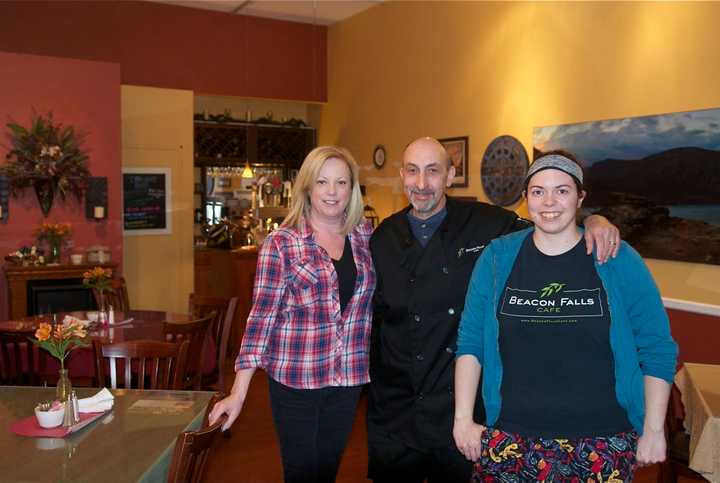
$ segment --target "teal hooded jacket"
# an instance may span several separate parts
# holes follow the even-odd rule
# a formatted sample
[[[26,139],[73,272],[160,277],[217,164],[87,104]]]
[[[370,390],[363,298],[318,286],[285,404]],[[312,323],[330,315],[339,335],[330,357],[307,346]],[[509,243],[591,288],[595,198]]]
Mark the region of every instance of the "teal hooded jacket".
[[[672,383],[676,367],[678,348],[670,333],[669,321],[658,290],[651,275],[639,254],[628,243],[622,242],[617,256],[602,265],[594,263],[607,295],[611,319],[609,339],[614,360],[617,402],[626,410],[630,422],[638,434],[642,434],[645,411],[643,375],[653,376]],[[501,389],[503,370],[499,346],[499,326],[496,314],[498,303],[524,239],[532,234],[534,227],[497,238],[486,248],[474,267],[459,328],[456,357],[469,354],[475,356],[481,364],[483,373],[482,395],[487,417],[486,424],[493,427],[501,411]]]

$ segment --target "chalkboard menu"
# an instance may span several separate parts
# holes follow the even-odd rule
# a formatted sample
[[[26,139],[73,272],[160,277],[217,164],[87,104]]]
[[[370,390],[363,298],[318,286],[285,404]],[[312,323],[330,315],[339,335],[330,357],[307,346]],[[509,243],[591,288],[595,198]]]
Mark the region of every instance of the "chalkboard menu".
[[[170,186],[170,170],[163,168],[125,168],[123,172],[123,227],[126,234],[170,234],[169,206],[170,200],[169,196]]]

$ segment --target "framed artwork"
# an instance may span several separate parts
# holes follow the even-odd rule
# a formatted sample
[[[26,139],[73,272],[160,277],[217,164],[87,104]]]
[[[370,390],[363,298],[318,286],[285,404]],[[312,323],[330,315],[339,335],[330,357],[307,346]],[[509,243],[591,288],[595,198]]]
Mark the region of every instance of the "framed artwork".
[[[623,239],[629,242],[643,257],[720,265],[720,144],[720,109],[703,110],[540,127],[534,129],[534,158],[553,149],[565,149],[578,157],[584,171],[584,186],[588,194],[583,203],[584,214],[597,213],[604,215],[619,227]]]
[[[469,139],[466,135],[461,137],[446,138],[438,140],[445,148],[455,169],[455,177],[453,178],[451,187],[468,187],[468,163]]]
[[[123,235],[166,235],[172,233],[171,218],[171,168],[149,168],[134,167],[130,168],[123,168]]]

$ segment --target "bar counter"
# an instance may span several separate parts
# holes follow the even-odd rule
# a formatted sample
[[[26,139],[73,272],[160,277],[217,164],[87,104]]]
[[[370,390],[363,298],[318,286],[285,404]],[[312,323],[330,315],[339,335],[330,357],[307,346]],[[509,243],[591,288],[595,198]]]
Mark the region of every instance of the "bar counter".
[[[233,250],[197,247],[194,253],[194,290],[196,294],[226,297],[238,296],[238,306],[229,341],[228,354],[233,357],[239,348],[244,330],[245,322],[250,311],[257,259],[257,246],[237,248]]]

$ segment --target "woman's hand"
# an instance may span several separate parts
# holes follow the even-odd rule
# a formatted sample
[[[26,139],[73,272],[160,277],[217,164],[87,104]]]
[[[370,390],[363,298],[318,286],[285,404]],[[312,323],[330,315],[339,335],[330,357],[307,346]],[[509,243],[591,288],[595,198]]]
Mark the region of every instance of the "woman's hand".
[[[456,419],[454,423],[453,432],[453,436],[458,450],[469,460],[474,462],[481,456],[481,441],[482,433],[486,430],[485,426],[476,423],[470,418],[464,419]]]
[[[238,393],[233,393],[215,404],[208,417],[209,423],[211,425],[215,423],[223,414],[227,415],[227,420],[221,429],[224,431],[229,428],[240,413],[244,403],[245,398]]]
[[[642,436],[638,439],[636,455],[636,459],[639,466],[646,466],[664,461],[666,457],[666,441],[663,429],[655,431],[648,428],[645,428]]]

